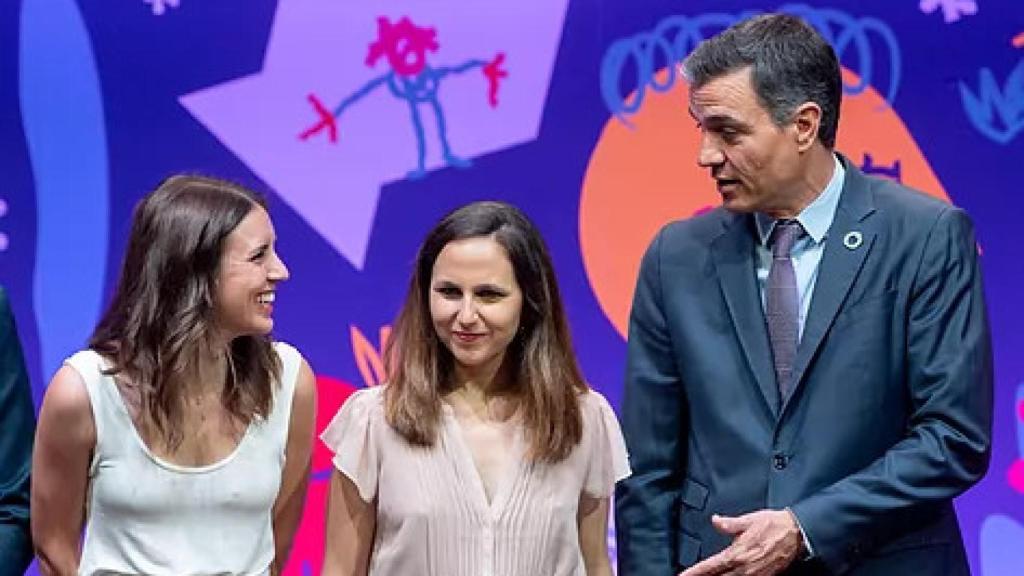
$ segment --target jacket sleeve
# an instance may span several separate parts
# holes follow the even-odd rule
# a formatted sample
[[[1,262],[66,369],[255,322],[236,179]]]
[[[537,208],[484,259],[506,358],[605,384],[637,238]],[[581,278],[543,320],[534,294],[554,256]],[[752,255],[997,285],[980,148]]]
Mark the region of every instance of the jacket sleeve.
[[[31,456],[35,421],[30,386],[10,307],[5,292],[0,287],[0,574],[22,574],[32,559],[32,548],[29,529],[29,491]]]
[[[909,296],[906,345],[907,380],[905,385],[911,409],[905,436],[874,462],[792,506],[817,555],[836,573],[846,571],[871,544],[872,534],[897,515],[912,514],[916,506],[950,500],[981,479],[988,467],[991,448],[993,381],[990,339],[976,246],[971,223],[961,210],[950,207],[937,217],[928,236]]]
[[[619,576],[654,576],[676,574],[678,566],[676,548],[678,526],[677,503],[685,459],[686,439],[683,435],[687,428],[684,396],[667,322],[661,288],[660,253],[665,234],[664,229],[653,241],[642,261],[629,322],[627,367],[622,408],[622,425],[633,474],[618,484],[615,498],[618,571]]]

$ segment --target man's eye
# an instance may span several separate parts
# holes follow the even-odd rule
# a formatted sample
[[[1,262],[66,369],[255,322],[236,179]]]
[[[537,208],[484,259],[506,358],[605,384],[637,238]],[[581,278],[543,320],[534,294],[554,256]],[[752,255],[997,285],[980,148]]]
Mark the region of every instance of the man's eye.
[[[261,249],[255,253],[251,256],[250,261],[256,262],[264,258],[266,254],[266,249]]]

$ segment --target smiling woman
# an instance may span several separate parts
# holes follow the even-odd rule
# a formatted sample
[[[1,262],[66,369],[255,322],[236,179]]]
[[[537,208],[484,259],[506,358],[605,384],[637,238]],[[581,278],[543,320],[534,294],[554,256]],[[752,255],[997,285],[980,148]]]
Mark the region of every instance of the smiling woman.
[[[274,250],[275,233],[268,214],[262,206],[257,205],[252,207],[246,216],[225,239],[213,299],[219,305],[214,307],[215,324],[224,337],[229,339],[250,334],[268,334],[273,326],[272,315],[276,284],[288,278],[288,270]]]
[[[299,519],[311,457],[315,391],[312,371],[294,348],[270,339],[275,286],[289,275],[274,249],[275,233],[261,198],[240,186],[207,177],[175,176],[165,181],[136,207],[122,273],[113,300],[92,336],[89,349],[68,358],[49,384],[40,414],[33,461],[31,531],[44,574],[175,574],[194,573],[279,574]],[[86,538],[79,553],[79,536],[84,525]]]
[[[609,495],[615,482],[630,473],[616,418],[604,398],[584,383],[577,366],[551,260],[539,233],[519,210],[505,203],[477,202],[450,213],[425,237],[407,295],[386,352],[387,384],[355,393],[343,406],[321,438],[335,453],[328,513],[324,574],[463,576],[498,573],[573,576],[611,576],[606,539]]]
[[[432,274],[429,306],[435,330],[442,343],[455,359],[453,369],[456,379],[478,385],[494,380],[503,362],[506,350],[513,341],[519,329],[523,297],[506,250],[492,236],[465,238],[449,242],[437,256]]]

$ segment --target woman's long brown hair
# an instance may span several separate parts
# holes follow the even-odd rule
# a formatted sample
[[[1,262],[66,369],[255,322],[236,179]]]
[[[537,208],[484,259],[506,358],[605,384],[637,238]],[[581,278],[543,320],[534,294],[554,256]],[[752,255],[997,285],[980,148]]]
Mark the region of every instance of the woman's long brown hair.
[[[198,176],[172,176],[136,205],[121,275],[112,301],[94,332],[88,345],[113,363],[107,373],[120,376],[119,385],[131,387],[140,400],[140,408],[154,426],[167,449],[175,450],[184,438],[182,378],[202,353],[209,354],[214,329],[214,285],[225,240],[254,207],[265,205],[260,197],[243,187],[216,179]],[[229,366],[221,400],[225,408],[244,425],[269,415],[273,399],[273,384],[279,378],[281,367],[269,337],[245,336],[234,339],[225,353]]]
[[[429,308],[430,283],[434,264],[441,251],[451,241],[474,237],[493,237],[507,252],[523,296],[520,331],[509,346],[505,362],[512,368],[512,381],[518,393],[531,458],[538,461],[557,462],[567,457],[583,436],[579,396],[588,389],[577,365],[551,259],[539,232],[517,208],[501,202],[476,202],[463,207],[446,216],[426,237],[420,249],[406,299],[384,353],[388,382],[384,390],[386,420],[399,434],[414,445],[432,446],[436,440],[441,414],[441,397],[452,389],[453,357],[440,341],[434,329]]]

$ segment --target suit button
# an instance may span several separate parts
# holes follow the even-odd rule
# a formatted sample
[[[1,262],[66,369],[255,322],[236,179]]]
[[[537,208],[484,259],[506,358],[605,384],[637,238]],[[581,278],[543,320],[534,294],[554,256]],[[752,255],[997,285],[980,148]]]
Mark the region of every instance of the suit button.
[[[773,467],[777,470],[783,470],[787,467],[788,459],[786,455],[779,453],[773,456]]]

